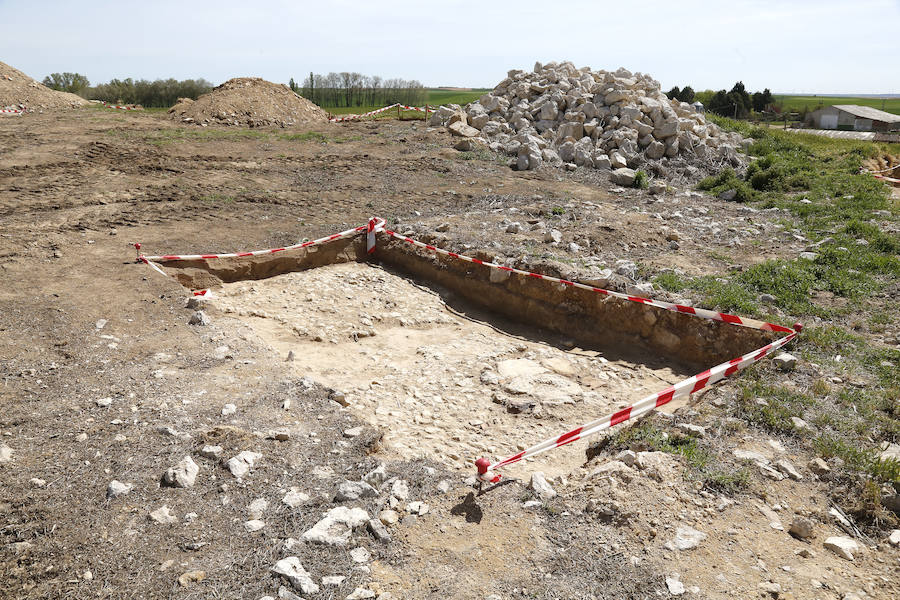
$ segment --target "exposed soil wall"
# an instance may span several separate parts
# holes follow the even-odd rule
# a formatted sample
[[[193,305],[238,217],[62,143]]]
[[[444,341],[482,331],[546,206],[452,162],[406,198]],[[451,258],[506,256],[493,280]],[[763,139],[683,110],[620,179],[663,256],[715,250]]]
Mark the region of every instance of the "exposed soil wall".
[[[512,319],[568,336],[580,345],[597,348],[628,348],[670,358],[697,370],[717,364],[760,347],[772,339],[771,334],[738,326],[724,324],[532,278],[518,276],[424,251],[399,241],[381,237],[374,257],[381,262],[422,280],[444,287],[478,306]],[[304,249],[259,257],[166,263],[168,267],[180,268],[174,275],[179,282],[190,288],[215,287],[218,283],[267,278],[285,273],[356,260],[366,260],[364,238],[358,237]]]

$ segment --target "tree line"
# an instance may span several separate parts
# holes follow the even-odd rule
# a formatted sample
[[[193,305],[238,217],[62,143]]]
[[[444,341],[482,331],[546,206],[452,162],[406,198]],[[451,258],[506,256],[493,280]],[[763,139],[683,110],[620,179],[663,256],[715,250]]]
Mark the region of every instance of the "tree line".
[[[189,98],[194,99],[210,91],[213,87],[211,83],[203,79],[190,79],[179,81],[173,78],[154,80],[113,79],[107,83],[91,86],[89,80],[83,74],[67,73],[54,73],[45,77],[42,83],[46,86],[59,91],[71,92],[90,100],[100,100],[111,103],[130,104],[139,104],[145,107],[167,108],[175,104],[179,98]]]
[[[717,91],[708,90],[695,93],[691,85],[681,89],[675,86],[665,94],[670,98],[690,103],[700,101],[707,111],[732,118],[743,119],[750,117],[751,111],[759,113],[776,109],[772,92],[767,88],[760,92],[749,93],[742,82],[738,81],[730,91],[721,90]]]
[[[365,107],[389,105],[397,102],[409,105],[423,105],[427,98],[426,88],[418,80],[407,80],[398,78],[384,79],[378,76],[369,76],[354,72],[329,73],[324,75],[311,73],[300,85],[291,77],[289,86],[292,90],[323,108],[346,107]]]

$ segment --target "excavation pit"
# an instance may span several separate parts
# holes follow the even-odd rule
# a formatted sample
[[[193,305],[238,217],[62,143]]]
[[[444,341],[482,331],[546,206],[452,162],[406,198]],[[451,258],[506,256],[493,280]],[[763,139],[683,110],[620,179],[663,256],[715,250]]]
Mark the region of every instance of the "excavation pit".
[[[396,240],[380,239],[375,256],[366,256],[362,239],[357,238],[272,256],[170,263],[171,273],[188,287],[215,287],[214,307],[248,324],[255,333],[296,373],[342,392],[351,411],[384,432],[385,447],[402,458],[427,457],[457,469],[471,469],[472,460],[480,455],[503,457],[577,425],[624,407],[696,373],[767,343],[768,333],[701,319],[528,277],[501,272],[499,276],[486,267],[421,251]],[[583,463],[587,439],[559,451],[540,455],[507,470],[515,476],[539,469],[549,474],[566,474]],[[667,413],[684,404],[684,399],[662,407]]]

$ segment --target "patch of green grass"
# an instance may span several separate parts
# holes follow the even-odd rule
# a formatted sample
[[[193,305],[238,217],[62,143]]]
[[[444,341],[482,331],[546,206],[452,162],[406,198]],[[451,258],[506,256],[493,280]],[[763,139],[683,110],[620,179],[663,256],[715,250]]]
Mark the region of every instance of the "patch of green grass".
[[[310,131],[310,132],[287,134],[279,134],[278,139],[286,141],[311,141],[325,143],[328,139],[324,133]]]
[[[773,100],[782,106],[782,112],[792,112],[813,111],[827,106],[847,104],[852,105],[867,106],[895,114],[900,114],[900,98],[888,98],[884,99],[867,97],[808,96],[784,95],[776,95]]]
[[[482,88],[470,90],[453,90],[431,89],[427,90],[428,104],[434,106],[449,104],[458,104],[463,106],[476,100],[491,90],[487,88]]]
[[[754,199],[754,193],[751,187],[744,181],[738,177],[732,168],[726,166],[718,175],[705,178],[701,180],[697,187],[701,190],[708,191],[717,196],[722,193],[734,190],[735,194],[733,201],[738,202],[748,202]]]
[[[686,474],[687,479],[700,481],[707,488],[728,493],[735,493],[747,487],[750,481],[750,475],[747,469],[734,469],[718,460],[715,452],[695,437],[678,434],[672,435],[660,429],[648,419],[619,431],[613,437],[609,445],[614,450],[625,449],[633,447],[643,447],[653,451],[659,451],[681,456],[689,468]]]
[[[804,411],[815,405],[815,400],[810,396],[779,386],[771,385],[763,379],[759,372],[748,373],[740,380],[740,394],[736,400],[735,411],[739,417],[770,432],[793,436],[800,435],[790,417],[802,417]]]
[[[479,146],[475,150],[459,152],[456,156],[457,159],[467,161],[473,160],[484,161],[494,161],[498,156],[483,146]]]
[[[236,199],[234,196],[218,193],[210,193],[199,197],[199,200],[206,203],[227,204],[233,203]]]

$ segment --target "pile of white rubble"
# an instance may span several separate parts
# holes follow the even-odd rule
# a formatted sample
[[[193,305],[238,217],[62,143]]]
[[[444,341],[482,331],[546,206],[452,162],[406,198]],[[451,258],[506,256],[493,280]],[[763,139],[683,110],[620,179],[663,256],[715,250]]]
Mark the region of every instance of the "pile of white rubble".
[[[738,134],[723,131],[689,104],[669,99],[661,92],[659,83],[647,75],[622,69],[613,72],[593,71],[588,67],[578,69],[570,62],[545,64],[536,63],[532,72],[514,70],[489,93],[462,109],[457,105],[442,106],[430,119],[430,126],[446,125],[453,134],[486,144],[491,150],[517,157],[515,165],[518,170],[535,169],[543,164],[593,167],[600,169],[614,169],[611,179],[621,185],[631,185],[635,173],[626,167],[637,168],[649,161],[673,159],[697,166],[741,166],[745,163],[737,151],[751,143]]]

